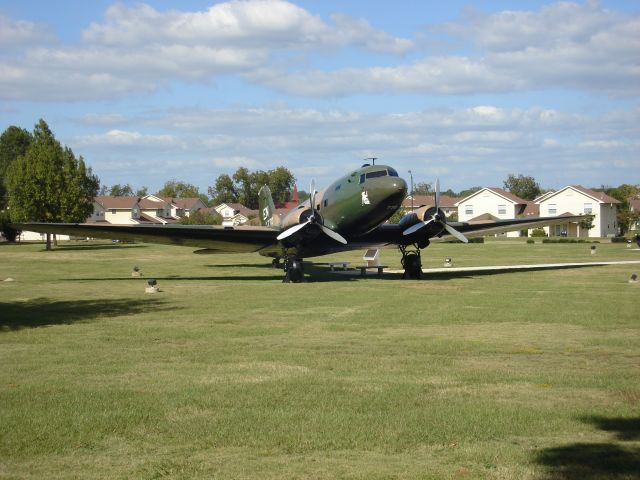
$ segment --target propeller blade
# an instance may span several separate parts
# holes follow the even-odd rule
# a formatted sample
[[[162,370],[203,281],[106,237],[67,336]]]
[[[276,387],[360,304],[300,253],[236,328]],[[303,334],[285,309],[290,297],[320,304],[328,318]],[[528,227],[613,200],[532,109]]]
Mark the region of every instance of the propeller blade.
[[[440,200],[440,189],[439,178],[436,179],[435,190],[435,206],[437,212],[439,210]]]
[[[338,233],[320,224],[320,227],[324,233],[333,239],[341,243],[346,245],[348,243],[347,240]]]
[[[277,240],[282,240],[292,235],[300,230],[309,224],[310,222],[308,219],[306,222],[296,225],[295,225],[284,231],[277,236]]]
[[[403,231],[403,235],[409,235],[416,232],[420,230],[426,226],[430,223],[434,221],[433,217],[430,220],[417,223],[413,225],[407,229]]]
[[[443,224],[448,233],[449,233],[456,238],[464,243],[468,243],[468,239],[460,232],[455,229],[449,225],[445,223]]]

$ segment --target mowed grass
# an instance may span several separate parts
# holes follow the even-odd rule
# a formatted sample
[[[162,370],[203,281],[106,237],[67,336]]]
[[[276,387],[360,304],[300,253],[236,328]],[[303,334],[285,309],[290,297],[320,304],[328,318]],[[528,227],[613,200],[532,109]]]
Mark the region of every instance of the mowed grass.
[[[450,273],[426,275],[423,280],[402,281],[398,275],[362,278],[330,274],[324,262],[346,259],[361,265],[362,251],[317,258],[306,284],[282,284],[282,271],[270,269],[269,260],[257,255],[192,255],[192,248],[81,242],[44,253],[41,245],[0,245],[0,280],[11,276],[15,281],[0,284],[0,478],[294,478],[565,479],[638,478],[640,467],[640,285],[626,281],[640,266],[627,265],[491,274]],[[640,259],[640,251],[618,244],[601,243],[594,257],[586,244],[526,244],[519,240],[470,245],[440,244],[430,246],[423,255],[424,267],[440,267],[447,256],[458,266]],[[383,264],[399,268],[399,254],[392,249],[382,251]],[[161,293],[145,295],[146,278],[157,278]],[[132,266],[139,266],[145,278],[131,278]]]

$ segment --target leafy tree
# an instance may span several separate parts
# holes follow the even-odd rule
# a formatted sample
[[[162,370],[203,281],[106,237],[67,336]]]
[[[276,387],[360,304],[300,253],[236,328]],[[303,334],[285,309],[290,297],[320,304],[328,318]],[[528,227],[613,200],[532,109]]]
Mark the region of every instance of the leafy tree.
[[[295,182],[295,178],[291,172],[286,168],[281,166],[268,172],[268,177],[269,179],[267,184],[271,191],[275,203],[285,203],[291,199],[291,195]],[[262,188],[260,184],[257,189]]]
[[[295,179],[292,173],[285,167],[280,167],[266,172],[261,170],[253,172],[244,167],[239,167],[231,177],[226,174],[220,175],[216,180],[215,186],[209,188],[208,192],[212,198],[212,204],[239,202],[251,209],[259,208],[258,192],[263,185],[269,185],[275,203],[283,203],[290,200]]]
[[[509,174],[507,178],[503,183],[505,189],[511,193],[525,200],[532,200],[541,194],[542,191],[537,181],[531,176],[525,176],[520,173],[517,177],[513,174]]]
[[[92,174],[91,168],[87,168],[82,157],[77,159],[70,148],[64,147],[55,138],[45,121],[41,119],[34,129],[32,142],[26,153],[11,164],[7,172],[7,187],[9,194],[9,210],[12,222],[29,221],[60,222],[82,222],[92,213],[92,201],[99,189],[99,182],[96,176]],[[51,250],[50,237],[47,234],[47,250]]]
[[[197,198],[201,195],[197,186],[176,180],[168,180],[164,185],[162,189],[158,192],[158,196],[162,197],[177,198]]]
[[[117,184],[112,185],[114,186],[108,187],[105,185],[103,185],[100,190],[100,195],[105,195],[121,197],[124,196],[134,196],[133,187],[128,183],[123,185]]]
[[[185,216],[180,219],[178,223],[185,225],[219,225],[223,222],[221,216],[214,211],[212,212],[208,211],[198,210],[199,211],[192,212],[189,216]]]
[[[234,182],[230,176],[226,174],[222,174],[217,178],[214,186],[208,188],[208,193],[211,198],[211,203],[214,205],[218,205],[222,203],[234,203],[238,202],[238,194]]]
[[[416,195],[430,195],[434,193],[434,191],[432,188],[432,184],[428,182],[419,182],[415,184],[414,185],[413,190],[413,194]]]
[[[143,197],[147,195],[148,193],[148,187],[144,186],[143,186],[135,191],[135,196],[139,197]]]
[[[484,187],[479,186],[476,186],[460,191],[457,196],[463,198],[465,198],[481,190]]]
[[[32,135],[27,130],[14,126],[9,126],[0,136],[0,210],[6,206],[6,173],[9,166],[17,159],[25,154],[32,141]]]

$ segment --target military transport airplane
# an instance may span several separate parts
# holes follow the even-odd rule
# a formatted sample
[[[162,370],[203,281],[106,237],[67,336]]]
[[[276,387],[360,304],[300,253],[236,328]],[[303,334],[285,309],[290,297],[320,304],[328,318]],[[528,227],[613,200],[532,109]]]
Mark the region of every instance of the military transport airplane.
[[[259,193],[259,211],[261,226],[237,226],[231,227],[203,225],[196,226],[171,224],[159,225],[143,225],[23,223],[14,225],[17,229],[46,233],[128,240],[156,243],[200,247],[195,253],[224,253],[257,252],[272,259],[272,265],[276,268],[283,259],[286,282],[301,282],[304,278],[302,259],[343,251],[396,245],[402,253],[403,278],[420,278],[422,271],[420,252],[435,240],[454,237],[463,242],[469,237],[579,221],[583,216],[548,217],[531,219],[512,219],[478,223],[448,222],[444,213],[439,207],[439,182],[436,182],[436,192],[433,206],[426,206],[407,214],[396,224],[385,223],[400,207],[407,194],[407,184],[391,166],[366,164],[336,180],[323,190],[316,192],[312,181],[310,198],[291,210],[283,218],[277,215],[269,187],[263,186]]]

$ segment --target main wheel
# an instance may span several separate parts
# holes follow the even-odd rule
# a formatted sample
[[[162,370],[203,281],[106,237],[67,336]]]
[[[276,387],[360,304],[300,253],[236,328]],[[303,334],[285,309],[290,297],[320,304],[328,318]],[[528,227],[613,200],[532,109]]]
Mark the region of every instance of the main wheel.
[[[404,268],[404,273],[403,278],[408,279],[420,279],[422,274],[422,270],[421,259],[417,253],[413,252],[409,252],[404,256],[402,260],[402,264]]]
[[[288,272],[289,281],[293,283],[298,283],[302,282],[304,278],[303,265],[301,260],[297,259],[293,259],[290,263],[289,267]]]

